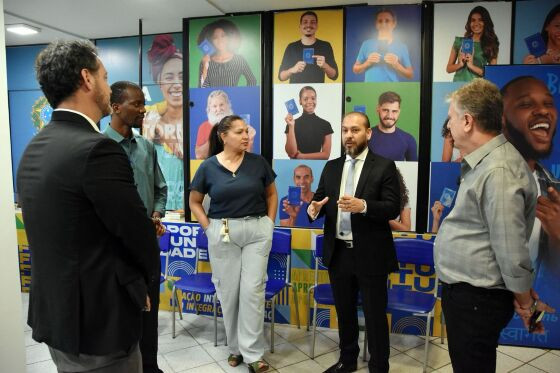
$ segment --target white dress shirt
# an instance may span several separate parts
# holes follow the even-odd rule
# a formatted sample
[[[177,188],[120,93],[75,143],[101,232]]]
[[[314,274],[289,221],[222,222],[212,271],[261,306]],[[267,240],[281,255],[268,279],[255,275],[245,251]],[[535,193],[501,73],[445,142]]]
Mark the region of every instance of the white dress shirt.
[[[72,110],[70,109],[58,108],[52,111],[66,111],[74,113],[79,115],[85,118],[90,124],[96,132],[100,132],[99,128],[97,126],[93,120],[86,115],[78,111]]]
[[[354,196],[357,185],[363,168],[364,162],[368,153],[368,147],[367,147],[356,157],[356,161],[353,178],[354,178],[352,196]],[[348,169],[351,164],[350,160],[353,159],[347,153],[345,160],[341,179],[339,199],[345,195],[345,190],[346,181],[348,173]],[[337,212],[336,229],[336,238],[343,240],[353,240],[352,232],[341,236],[340,222],[341,214],[341,209],[339,208]],[[364,213],[368,210],[366,205],[364,209],[361,213]]]

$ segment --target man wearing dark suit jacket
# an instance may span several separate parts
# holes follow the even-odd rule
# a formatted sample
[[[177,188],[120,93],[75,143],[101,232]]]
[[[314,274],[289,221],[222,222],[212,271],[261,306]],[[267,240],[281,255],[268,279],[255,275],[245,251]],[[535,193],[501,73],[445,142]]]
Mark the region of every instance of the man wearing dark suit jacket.
[[[323,262],[328,268],[338,318],[340,357],[338,362],[325,371],[331,373],[352,372],[356,370],[359,352],[358,339],[359,334],[357,312],[358,292],[363,306],[370,354],[369,371],[387,373],[389,369],[389,334],[386,314],[387,300],[387,275],[399,269],[389,221],[399,215],[399,183],[394,162],[370,152],[366,144],[372,135],[368,118],[365,114],[353,112],[346,115],[342,123],[342,141],[347,154],[327,163],[322,173],[318,188],[308,209],[311,220],[325,215]]]
[[[88,41],[58,41],[51,44],[39,54],[36,61],[37,79],[48,101],[54,109],[51,122],[36,135],[24,152],[17,174],[18,190],[32,257],[32,277],[28,321],[33,330],[33,339],[47,344],[59,372],[137,373],[142,370],[138,341],[141,334],[141,311],[150,306],[146,285],[159,278],[159,252],[154,226],[148,216],[134,184],[133,174],[126,154],[116,142],[99,133],[95,123],[111,112],[109,104],[110,89],[107,83],[107,73],[92,43]]]

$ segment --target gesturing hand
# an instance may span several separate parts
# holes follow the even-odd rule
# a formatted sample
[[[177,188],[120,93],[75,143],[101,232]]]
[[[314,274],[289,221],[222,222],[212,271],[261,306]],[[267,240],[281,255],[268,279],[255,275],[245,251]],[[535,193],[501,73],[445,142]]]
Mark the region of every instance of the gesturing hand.
[[[308,212],[311,217],[315,217],[320,211],[323,205],[324,205],[328,202],[329,198],[330,197],[325,197],[323,200],[319,201],[311,201],[310,206],[309,204]]]

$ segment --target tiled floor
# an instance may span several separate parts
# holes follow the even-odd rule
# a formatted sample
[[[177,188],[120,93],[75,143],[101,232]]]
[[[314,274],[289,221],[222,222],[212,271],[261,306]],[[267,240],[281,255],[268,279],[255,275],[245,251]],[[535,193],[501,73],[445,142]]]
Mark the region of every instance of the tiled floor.
[[[159,319],[159,351],[158,360],[160,368],[167,373],[204,373],[247,372],[245,364],[233,369],[227,363],[228,350],[224,345],[224,333],[223,324],[219,323],[219,346],[213,347],[213,323],[210,317],[185,314],[182,321],[177,321],[177,336],[174,340],[171,336],[171,313],[160,310]],[[277,325],[275,331],[275,353],[266,352],[264,357],[271,366],[270,372],[289,373],[309,373],[322,372],[338,360],[338,335],[336,331],[321,329],[317,336],[315,361],[309,358],[310,351],[311,333],[296,327]],[[552,351],[530,348],[499,346],[498,351],[497,372],[533,373],[538,372],[560,372],[560,351]],[[423,339],[415,336],[392,334],[391,342],[390,372],[422,372]],[[45,344],[39,344],[32,340],[30,328],[25,324],[25,336],[27,355],[27,373],[57,373]],[[433,338],[430,343],[428,363],[428,372],[452,372],[446,344],[440,344],[440,338]],[[27,315],[28,294],[22,294],[23,308],[23,316]],[[358,362],[359,373],[367,372],[367,364],[360,358]],[[265,334],[268,345],[270,345],[270,328],[266,323]]]

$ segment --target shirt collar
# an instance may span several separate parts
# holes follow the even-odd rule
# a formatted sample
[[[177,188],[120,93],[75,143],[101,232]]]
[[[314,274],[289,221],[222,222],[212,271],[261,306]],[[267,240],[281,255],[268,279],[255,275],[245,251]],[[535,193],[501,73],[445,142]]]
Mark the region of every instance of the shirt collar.
[[[83,113],[74,110],[61,108],[58,108],[52,111],[65,111],[74,113],[79,115],[85,118],[90,124],[95,131],[100,133],[100,131],[99,129],[93,120]]]
[[[127,139],[118,132],[113,128],[109,124],[105,130],[104,129],[104,134],[105,134],[110,138],[116,141],[116,142],[121,143],[122,141]],[[135,137],[137,136],[134,131],[135,130],[131,130],[132,134],[130,138],[129,137],[130,141],[135,142]]]
[[[463,158],[463,163],[466,163],[470,169],[474,169],[485,157],[495,149],[503,144],[507,141],[503,134],[501,134],[496,136],[472,152],[467,155]]]
[[[365,161],[366,158],[369,150],[367,146],[366,147],[355,159],[358,160]],[[350,155],[346,154],[345,162],[346,161],[348,161],[352,159],[352,158]]]

